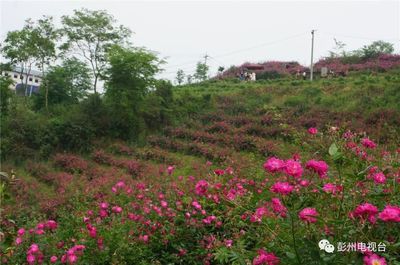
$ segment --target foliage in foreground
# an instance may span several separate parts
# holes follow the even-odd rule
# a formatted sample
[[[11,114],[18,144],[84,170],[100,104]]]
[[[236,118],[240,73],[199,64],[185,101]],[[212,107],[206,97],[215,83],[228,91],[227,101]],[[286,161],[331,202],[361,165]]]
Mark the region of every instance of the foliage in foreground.
[[[143,179],[124,179],[105,185],[106,189],[99,192],[76,195],[67,209],[59,209],[54,219],[39,219],[14,228],[12,246],[6,250],[2,261],[11,264],[41,264],[45,263],[92,264],[249,264],[362,264],[398,264],[400,211],[399,200],[399,150],[392,152],[383,149],[367,137],[340,131],[335,127],[330,129],[328,135],[323,135],[315,128],[310,128],[307,135],[302,137],[303,144],[321,148],[327,140],[332,143],[328,149],[319,149],[319,154],[305,154],[306,159],[297,154],[286,157],[268,157],[264,164],[257,167],[264,168],[264,175],[249,175],[242,177],[235,173],[241,169],[229,167],[224,169],[211,166],[210,161],[202,174],[181,176],[178,167],[170,166],[158,178],[148,175]],[[59,157],[57,162],[75,172],[84,172],[88,165],[76,158]],[[337,250],[331,254],[319,249],[318,241],[326,238]],[[96,153],[95,158],[97,162],[113,165],[121,163],[102,153]],[[367,242],[374,242],[378,244],[375,249]],[[349,244],[358,242],[354,248]]]

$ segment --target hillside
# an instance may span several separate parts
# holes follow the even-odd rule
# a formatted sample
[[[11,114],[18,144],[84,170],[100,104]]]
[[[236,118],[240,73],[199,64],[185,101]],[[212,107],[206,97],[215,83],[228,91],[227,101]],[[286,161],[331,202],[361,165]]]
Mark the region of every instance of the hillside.
[[[33,264],[38,261],[77,264],[266,264],[361,264],[367,260],[386,258],[387,264],[399,264],[400,180],[400,71],[394,70],[388,73],[351,75],[345,78],[319,79],[314,82],[286,78],[253,82],[240,82],[236,80],[213,80],[197,84],[174,87],[172,109],[175,120],[171,126],[146,137],[146,144],[138,145],[120,140],[99,138],[88,153],[57,152],[47,160],[4,161],[2,171],[15,173],[15,179],[1,186],[2,206],[2,232],[5,238],[0,247],[3,264]],[[336,248],[342,242],[375,242],[385,244],[385,251],[371,250],[340,251]],[[319,249],[318,242],[325,238],[336,247],[333,254]]]

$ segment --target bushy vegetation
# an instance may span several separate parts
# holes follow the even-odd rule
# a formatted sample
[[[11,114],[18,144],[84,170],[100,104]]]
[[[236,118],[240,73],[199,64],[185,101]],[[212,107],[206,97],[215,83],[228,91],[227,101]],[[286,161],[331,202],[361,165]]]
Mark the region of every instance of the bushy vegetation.
[[[48,17],[36,23],[28,21],[24,29],[8,34],[4,52],[11,62],[30,67],[37,61],[42,68],[47,67],[40,93],[31,97],[19,97],[7,90],[11,80],[1,76],[1,173],[0,198],[1,202],[0,259],[2,264],[288,264],[357,264],[374,265],[399,264],[400,216],[400,86],[399,68],[389,67],[383,72],[376,71],[351,73],[346,77],[319,79],[312,82],[282,75],[253,82],[241,82],[236,79],[210,80],[193,84],[182,84],[184,75],[180,75],[180,85],[175,87],[168,81],[155,79],[163,63],[153,52],[132,46],[126,38],[131,32],[122,26],[116,26],[113,17],[102,11],[79,10],[70,17],[63,17],[63,29],[54,30]],[[47,41],[48,51],[39,58],[21,55],[37,50],[37,46],[16,40],[30,36],[42,40],[44,31],[55,37]],[[50,64],[58,34],[64,34],[62,64],[55,66]],[[370,50],[389,51],[389,47],[379,44],[363,48],[365,60],[385,55]],[[207,67],[199,63],[196,79],[207,79]],[[67,55],[70,50],[79,50],[90,67],[78,59]],[[25,51],[17,56],[14,47],[16,43]],[[104,91],[98,91],[98,80],[104,81]],[[97,40],[97,49],[90,45]]]

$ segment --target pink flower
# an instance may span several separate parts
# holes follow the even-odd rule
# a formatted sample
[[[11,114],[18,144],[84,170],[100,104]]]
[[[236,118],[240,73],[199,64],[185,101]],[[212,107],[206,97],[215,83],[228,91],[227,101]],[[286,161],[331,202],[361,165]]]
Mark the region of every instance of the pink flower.
[[[16,245],[20,245],[23,241],[21,237],[17,237],[15,241]]]
[[[375,223],[376,221],[376,216],[378,212],[378,208],[375,206],[369,203],[365,203],[357,206],[356,208],[350,215],[357,218],[358,217],[363,219],[367,219],[370,223]]]
[[[168,165],[167,170],[168,175],[171,175],[172,174],[174,170],[174,166],[169,166]]]
[[[308,133],[312,135],[314,135],[318,133],[318,129],[314,127],[312,127],[308,129]]]
[[[100,209],[99,214],[100,217],[104,218],[108,216],[108,212],[106,210],[102,209]]]
[[[202,208],[202,207],[197,201],[193,201],[192,204],[192,206],[198,210],[201,210]]]
[[[121,181],[120,181],[116,183],[115,187],[118,188],[124,188],[126,186],[125,182]]]
[[[303,169],[300,163],[292,159],[290,159],[286,161],[285,171],[286,173],[287,174],[296,178],[302,177]]]
[[[304,221],[307,222],[311,223],[315,223],[317,220],[318,219],[314,218],[318,216],[318,213],[315,208],[312,208],[308,207],[306,208],[305,208],[299,212],[299,218]]]
[[[376,143],[371,140],[368,138],[364,138],[361,140],[361,144],[365,147],[370,149],[374,149],[376,147]]]
[[[273,173],[281,170],[285,167],[285,163],[283,160],[273,157],[271,157],[265,162],[263,166],[265,170],[270,172]]]
[[[400,222],[400,206],[386,205],[384,209],[379,215],[378,217],[383,221],[386,222]]]
[[[251,216],[250,221],[254,223],[255,222],[260,222],[262,221],[262,217],[268,215],[268,209],[265,207],[260,207],[256,209],[255,213]]]
[[[142,235],[144,236],[140,235],[139,238],[139,239],[145,243],[147,243],[149,240],[149,236],[147,235]]]
[[[35,253],[39,251],[39,246],[36,244],[32,244],[29,248],[28,253]]]
[[[324,178],[326,175],[328,170],[328,166],[326,162],[324,161],[311,160],[306,163],[306,168],[314,170],[321,178]]]
[[[324,192],[329,193],[335,194],[341,191],[342,190],[342,186],[333,184],[331,183],[328,183],[324,184],[323,188],[322,188]]]
[[[34,255],[30,254],[27,255],[27,260],[28,264],[34,264],[36,259]]]
[[[18,236],[23,236],[25,233],[25,229],[24,228],[20,228],[17,232]]]
[[[113,208],[112,206],[112,211],[115,213],[121,213],[122,212],[122,208],[119,206],[114,206]]]
[[[97,234],[97,230],[96,227],[92,226],[91,224],[87,224],[87,228],[89,232],[89,236],[93,238],[96,238]]]
[[[233,240],[225,240],[225,246],[229,248],[232,247]]]
[[[279,264],[280,261],[278,257],[277,257],[272,253],[266,252],[265,250],[261,249],[258,250],[258,254],[253,260],[253,265],[275,265]]]
[[[68,262],[69,264],[73,264],[77,262],[77,256],[74,254],[70,255],[68,255]]]
[[[108,207],[108,203],[104,202],[103,202],[101,203],[100,204],[100,208],[106,210]]]
[[[161,207],[166,208],[168,207],[168,203],[165,201],[163,200],[160,202],[161,206]]]
[[[287,195],[293,191],[294,187],[287,182],[277,182],[275,183],[274,183],[270,190],[272,191],[270,192],[278,193],[283,195]]]
[[[56,221],[52,220],[48,220],[46,223],[46,227],[51,230],[55,230],[56,229],[58,225],[57,225]]]
[[[46,232],[42,229],[37,229],[35,232],[35,234],[40,235],[44,234]]]
[[[201,180],[197,182],[195,186],[195,193],[198,195],[205,195],[207,191],[208,187],[208,182],[204,180]]]
[[[50,262],[52,263],[56,263],[58,259],[57,256],[53,256],[50,258]]]
[[[210,224],[215,221],[216,221],[217,218],[216,217],[212,215],[213,216],[209,216],[203,219],[202,222],[205,224]]]
[[[214,173],[218,176],[224,175],[225,173],[225,171],[221,169],[218,169],[214,170]]]
[[[375,254],[371,254],[373,255],[368,255],[364,256],[363,261],[364,259],[364,265],[387,265],[385,258],[379,256]]]
[[[271,199],[272,203],[272,208],[274,212],[282,217],[286,217],[287,211],[286,207],[283,205],[279,198],[273,198]]]
[[[373,178],[375,183],[378,184],[384,184],[386,182],[386,178],[384,174],[382,172],[378,172],[378,173],[373,174]]]

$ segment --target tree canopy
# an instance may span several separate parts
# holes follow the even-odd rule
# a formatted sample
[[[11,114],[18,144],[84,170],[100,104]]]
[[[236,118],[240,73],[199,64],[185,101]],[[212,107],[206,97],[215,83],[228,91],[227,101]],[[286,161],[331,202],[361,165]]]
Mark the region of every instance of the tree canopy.
[[[121,25],[115,25],[116,21],[111,15],[104,11],[94,11],[86,9],[82,9],[80,10],[74,10],[73,16],[63,16],[62,21],[63,27],[62,31],[66,38],[64,44],[60,47],[65,51],[69,51],[75,53],[77,53],[86,60],[87,60],[91,67],[93,79],[93,89],[96,94],[97,92],[97,85],[98,79],[102,77],[107,65],[106,55],[109,48],[115,44],[123,44],[127,42],[131,32],[129,29]]]

